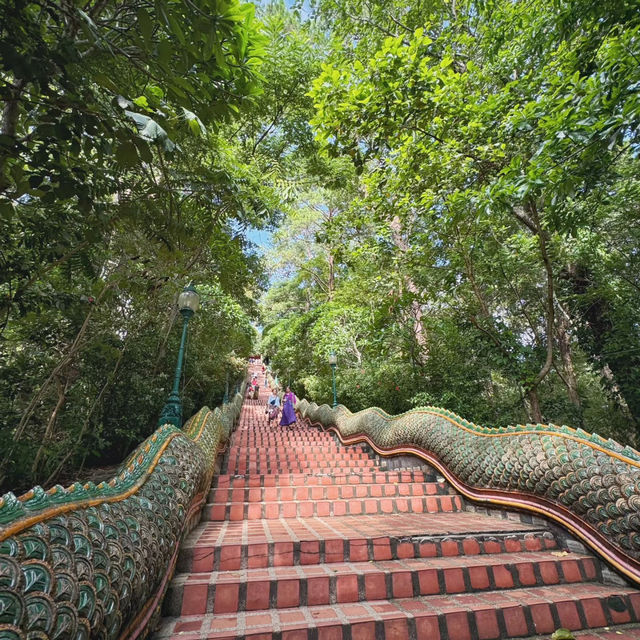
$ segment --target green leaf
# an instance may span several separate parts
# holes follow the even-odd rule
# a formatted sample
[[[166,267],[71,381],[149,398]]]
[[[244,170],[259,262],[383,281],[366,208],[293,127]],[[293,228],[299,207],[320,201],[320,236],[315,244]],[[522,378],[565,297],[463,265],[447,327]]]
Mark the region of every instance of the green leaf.
[[[117,162],[124,167],[132,167],[138,164],[139,159],[136,145],[130,141],[122,143],[116,148],[116,152],[115,154]]]
[[[239,57],[242,59],[245,55],[248,42],[248,32],[244,29],[240,31],[239,38],[238,49]]]
[[[139,96],[133,100],[133,103],[138,106],[148,111],[152,111],[149,106],[147,98],[144,96]]]
[[[172,13],[169,13],[165,16],[167,17],[168,25],[178,40],[183,46],[187,46],[187,42],[183,31],[178,20]]]
[[[163,67],[167,68],[171,65],[171,60],[174,49],[170,41],[166,40],[161,40],[157,46],[157,51],[158,59],[160,63]]]
[[[143,114],[139,114],[135,112],[129,110],[125,110],[125,115],[134,121],[140,130],[145,127],[147,123],[150,119],[150,117]]]
[[[213,54],[213,49],[220,35],[218,31],[211,27],[210,23],[206,22],[200,29],[202,41],[202,56],[204,61],[209,61]]]
[[[156,142],[163,142],[168,139],[168,134],[157,122],[150,118],[144,127],[140,131],[141,136],[151,141]]]
[[[137,14],[137,21],[140,32],[145,40],[145,44],[149,46],[151,42],[153,34],[153,24],[149,15],[147,11],[142,7]]]
[[[228,75],[228,64],[226,60],[224,52],[222,48],[218,43],[214,47],[213,52],[220,71],[225,77]]]
[[[164,91],[159,87],[155,85],[150,85],[145,88],[145,94],[150,97],[158,101],[162,101],[164,98]]]
[[[183,107],[183,112],[184,116],[188,123],[190,129],[194,135],[198,136],[202,135],[206,135],[206,128],[198,116],[194,113]]]
[[[176,145],[170,140],[166,131],[154,120],[148,116],[134,112],[128,111],[124,113],[133,120],[138,128],[140,135],[147,140],[160,144],[166,151],[173,151]]]
[[[97,73],[94,77],[95,82],[99,85],[111,91],[116,92],[118,91],[118,87],[116,83],[104,73]]]

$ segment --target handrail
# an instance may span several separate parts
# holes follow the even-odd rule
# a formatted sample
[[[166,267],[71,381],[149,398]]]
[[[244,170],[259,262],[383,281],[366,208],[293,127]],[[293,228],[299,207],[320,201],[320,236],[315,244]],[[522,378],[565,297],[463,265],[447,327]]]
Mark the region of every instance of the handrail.
[[[57,486],[47,491],[38,486],[18,498],[10,492],[0,498],[0,640],[23,640],[32,632],[40,638],[55,640],[96,637],[126,640],[145,637],[153,626],[176,562],[180,542],[197,522],[212,479],[215,459],[221,446],[226,442],[239,415],[244,396],[244,385],[231,402],[212,411],[205,406],[180,429],[168,424],[163,425],[138,447],[109,482],[74,484],[67,488]]]
[[[471,500],[498,507],[513,508],[535,513],[562,525],[633,582],[640,584],[640,452],[587,432],[564,426],[532,424],[495,428],[478,426],[449,411],[434,407],[417,408],[397,416],[391,416],[379,408],[373,407],[354,414],[341,404],[336,409],[302,400],[297,405],[298,414],[310,423],[335,432],[344,444],[365,442],[382,456],[413,454],[434,466],[458,491]]]

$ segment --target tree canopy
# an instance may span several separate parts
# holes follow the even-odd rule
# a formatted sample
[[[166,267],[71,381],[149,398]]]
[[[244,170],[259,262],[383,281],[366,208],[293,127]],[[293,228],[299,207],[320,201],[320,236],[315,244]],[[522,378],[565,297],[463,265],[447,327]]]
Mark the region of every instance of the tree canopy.
[[[52,483],[83,466],[116,462],[153,429],[170,385],[179,338],[176,297],[192,281],[204,299],[192,327],[183,384],[185,414],[203,404],[216,405],[242,375],[242,359],[257,349],[270,357],[274,370],[300,394],[319,402],[331,400],[330,351],[336,351],[338,399],[354,411],[374,404],[396,414],[419,404],[436,404],[491,426],[524,421],[567,422],[637,446],[640,415],[640,287],[639,238],[640,19],[635,1],[510,0],[320,0],[291,7],[278,1],[256,5],[238,0],[0,1],[0,233],[0,486],[10,488]],[[249,240],[252,229],[273,231],[264,256]]]
[[[168,388],[176,352],[175,299],[181,288],[193,280],[206,299],[194,323],[184,383],[186,410],[221,401],[228,372],[234,384],[242,370],[235,358],[248,355],[253,347],[255,300],[264,272],[241,230],[270,224],[277,215],[279,199],[239,140],[228,133],[235,127],[244,127],[262,92],[266,37],[255,17],[254,5],[239,2],[102,2],[5,2],[1,3],[0,78],[4,105],[0,140],[1,310],[0,484],[11,486],[54,482],[64,470],[89,462],[119,461],[128,449],[153,430]]]
[[[390,411],[403,411],[416,404],[434,403],[491,425],[523,420],[567,422],[636,443],[639,411],[635,362],[640,354],[637,323],[638,283],[636,269],[638,205],[634,195],[638,165],[640,24],[634,2],[615,2],[614,6],[577,2],[374,2],[318,0],[315,14],[333,33],[333,47],[310,91],[315,107],[310,115],[322,156],[350,160],[356,175],[348,202],[335,217],[311,222],[316,251],[305,260],[302,246],[295,252],[302,263],[293,278],[277,284],[266,305],[272,317],[265,330],[265,346],[308,392],[329,400],[327,353],[334,347],[339,356],[338,397],[353,410],[375,403]],[[276,240],[275,254],[282,257],[290,253],[305,206],[302,202],[283,229],[287,241]],[[334,285],[329,296],[324,283],[330,276]]]

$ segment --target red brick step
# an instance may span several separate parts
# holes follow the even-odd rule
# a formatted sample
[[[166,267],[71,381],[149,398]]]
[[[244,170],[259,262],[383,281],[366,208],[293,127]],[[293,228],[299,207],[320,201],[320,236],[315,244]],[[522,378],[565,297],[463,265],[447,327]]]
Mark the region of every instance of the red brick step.
[[[343,472],[335,471],[331,474],[319,473],[253,474],[221,474],[214,477],[212,487],[248,487],[301,486],[343,484],[402,483],[424,482],[426,478],[424,471],[382,471],[375,469],[360,472],[356,471]]]
[[[337,471],[344,473],[345,471],[356,470],[374,469],[377,465],[373,460],[368,459],[360,461],[328,461],[324,462],[308,461],[302,461],[294,463],[281,463],[271,464],[268,462],[264,464],[252,462],[247,463],[240,461],[231,466],[224,465],[222,470],[226,473],[230,472],[236,474],[268,474],[301,473],[305,472],[330,474]]]
[[[426,497],[422,496],[408,497],[375,498],[343,500],[314,500],[251,503],[247,502],[232,502],[221,504],[210,504],[205,507],[203,519],[216,521],[225,520],[248,520],[308,517],[317,516],[321,517],[372,514],[453,512],[462,510],[462,501],[459,495],[434,495]]]
[[[454,594],[469,591],[479,592],[494,589],[507,589],[592,581],[598,578],[598,566],[593,557],[579,554],[557,557],[547,551],[514,554],[441,557],[428,560],[416,559],[326,564],[243,570],[180,575],[171,586],[167,610],[170,615],[187,615],[211,613],[231,613],[237,611],[305,606],[443,594]],[[325,559],[332,554],[337,557],[343,556],[343,541],[336,540],[326,542]]]
[[[279,451],[269,452],[256,450],[257,442],[252,442],[250,446],[233,446],[227,451],[230,455],[234,454],[241,455],[270,455],[281,456],[288,453],[322,454],[327,455],[333,453],[344,453],[344,446],[325,443],[315,445],[309,444],[294,444],[290,442],[286,442],[286,452]],[[349,449],[350,453],[360,454],[369,453],[363,447],[355,446]],[[262,444],[274,444],[272,443],[259,443]]]
[[[305,442],[315,442],[337,444],[339,441],[335,435],[318,431],[310,431],[301,429],[283,430],[276,425],[268,430],[261,430],[253,428],[249,425],[245,425],[245,430],[236,432],[233,443],[237,445],[244,443],[254,444],[258,442],[286,443]]]
[[[283,464],[298,463],[302,461],[329,462],[342,461],[352,462],[367,461],[374,461],[373,457],[367,453],[358,453],[354,454],[341,452],[329,453],[309,453],[297,451],[290,451],[286,453],[275,455],[260,452],[239,454],[229,453],[227,458],[229,466],[238,461],[257,463],[278,463]]]
[[[305,447],[299,446],[294,448],[287,446],[286,450],[282,451],[274,451],[250,449],[245,449],[239,450],[234,447],[228,451],[228,457],[247,458],[253,460],[259,460],[295,461],[299,459],[320,459],[324,460],[347,459],[373,459],[373,455],[362,451],[346,451],[336,448],[336,451],[311,451],[319,447]]]
[[[272,520],[252,521],[250,529],[248,521],[226,522],[206,522],[196,529],[182,547],[178,562],[178,572],[209,572],[273,566],[287,566],[339,562],[355,562],[465,555],[513,553],[556,549],[556,539],[549,533],[537,526],[508,521],[498,521],[479,514],[457,513],[453,522],[450,514],[426,514],[395,514],[391,516],[367,516],[324,519]]]
[[[244,612],[233,614],[198,615],[167,618],[156,636],[157,640],[167,638],[228,640],[249,638],[295,640],[373,640],[377,638],[441,640],[496,640],[552,633],[558,626],[574,630],[640,621],[640,594],[637,590],[594,583],[507,590],[468,594],[441,595],[366,602]]]
[[[346,500],[354,498],[388,497],[405,496],[410,497],[432,495],[445,495],[450,493],[450,487],[444,483],[419,483],[400,483],[345,485],[332,486],[326,485],[317,486],[267,487],[222,488],[212,489],[209,494],[209,502],[214,503],[239,502],[293,501],[318,500]]]

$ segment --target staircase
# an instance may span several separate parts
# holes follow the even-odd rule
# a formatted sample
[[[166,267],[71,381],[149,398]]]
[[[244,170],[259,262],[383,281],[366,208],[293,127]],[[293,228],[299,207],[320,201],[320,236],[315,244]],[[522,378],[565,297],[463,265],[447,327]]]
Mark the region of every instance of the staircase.
[[[334,436],[311,428],[268,426],[264,409],[267,391],[262,389],[260,401],[246,400],[240,421],[210,493],[203,520],[183,545],[176,573],[166,598],[162,623],[155,639],[352,640],[379,639],[487,640],[550,635],[558,627],[572,629],[581,640],[640,638],[640,593],[634,589],[602,583],[602,564],[590,555],[562,551],[556,538],[547,527],[465,511],[463,499],[432,473],[416,469],[392,470],[362,447],[343,447]]]

